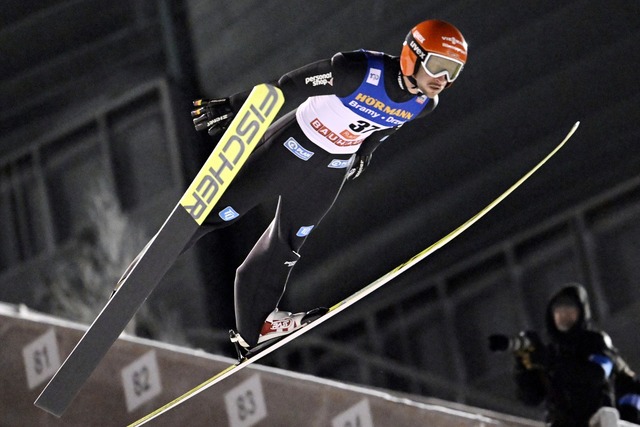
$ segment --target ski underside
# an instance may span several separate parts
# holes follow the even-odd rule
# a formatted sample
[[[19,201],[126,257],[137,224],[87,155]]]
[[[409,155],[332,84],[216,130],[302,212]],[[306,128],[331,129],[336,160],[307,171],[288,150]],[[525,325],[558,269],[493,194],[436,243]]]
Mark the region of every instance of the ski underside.
[[[129,427],[142,425],[178,406],[203,391],[236,373],[242,369],[268,355],[274,351],[326,321],[377,290],[427,257],[450,242],[478,221],[506,198],[530,177],[561,149],[577,130],[580,122],[576,122],[560,144],[527,173],[488,205],[457,228],[424,250],[368,285],[328,309],[325,314],[298,330],[281,338],[274,343],[261,348],[257,348],[239,359],[237,363],[233,364],[170,402],[132,423]]]
[[[154,289],[197,231],[245,162],[285,102],[281,90],[271,85],[262,84],[254,87],[251,93],[208,158],[161,228],[140,253],[125,273],[113,295],[36,400],[35,405],[59,417],[63,413],[129,322]]]

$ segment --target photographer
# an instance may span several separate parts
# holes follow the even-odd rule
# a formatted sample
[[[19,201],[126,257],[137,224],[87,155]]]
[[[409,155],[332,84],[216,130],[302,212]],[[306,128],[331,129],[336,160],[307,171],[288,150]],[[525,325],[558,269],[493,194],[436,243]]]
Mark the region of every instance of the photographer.
[[[515,338],[499,335],[489,336],[489,348],[493,351],[512,351],[515,357],[514,377],[517,388],[517,396],[524,404],[537,405],[545,400],[547,422],[554,427],[588,427],[591,416],[603,406],[618,407],[621,419],[637,423],[640,421],[640,383],[613,346],[608,335],[591,327],[591,312],[586,290],[581,285],[571,284],[561,289],[550,299],[546,312],[546,325],[549,342],[546,346],[535,332],[522,332]]]

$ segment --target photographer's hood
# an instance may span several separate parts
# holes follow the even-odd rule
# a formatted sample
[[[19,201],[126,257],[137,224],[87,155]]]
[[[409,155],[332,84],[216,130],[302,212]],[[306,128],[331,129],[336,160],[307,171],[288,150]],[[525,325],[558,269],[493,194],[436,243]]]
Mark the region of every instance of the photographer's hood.
[[[592,318],[588,294],[586,290],[582,285],[576,283],[572,283],[565,286],[557,292],[550,298],[546,311],[546,325],[549,336],[553,339],[561,338],[571,334],[575,331],[589,329],[590,327]],[[580,309],[580,317],[574,326],[567,332],[562,332],[558,330],[555,324],[553,316],[553,306],[564,301],[573,301]]]

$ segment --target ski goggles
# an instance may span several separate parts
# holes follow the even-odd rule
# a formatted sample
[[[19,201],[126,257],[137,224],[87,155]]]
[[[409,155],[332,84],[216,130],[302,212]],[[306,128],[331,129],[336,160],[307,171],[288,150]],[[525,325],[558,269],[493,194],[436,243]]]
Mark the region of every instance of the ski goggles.
[[[447,82],[452,83],[459,76],[464,64],[460,61],[435,53],[429,52],[421,63],[423,68],[429,76],[435,78],[445,75]]]

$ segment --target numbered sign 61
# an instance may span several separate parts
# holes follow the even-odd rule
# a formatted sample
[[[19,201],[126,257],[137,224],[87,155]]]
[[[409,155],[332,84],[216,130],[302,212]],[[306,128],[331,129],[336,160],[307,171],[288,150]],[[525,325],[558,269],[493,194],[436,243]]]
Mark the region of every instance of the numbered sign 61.
[[[60,360],[58,346],[54,330],[51,329],[24,347],[22,352],[25,365],[28,389],[33,389],[51,377],[57,370],[60,366]]]

